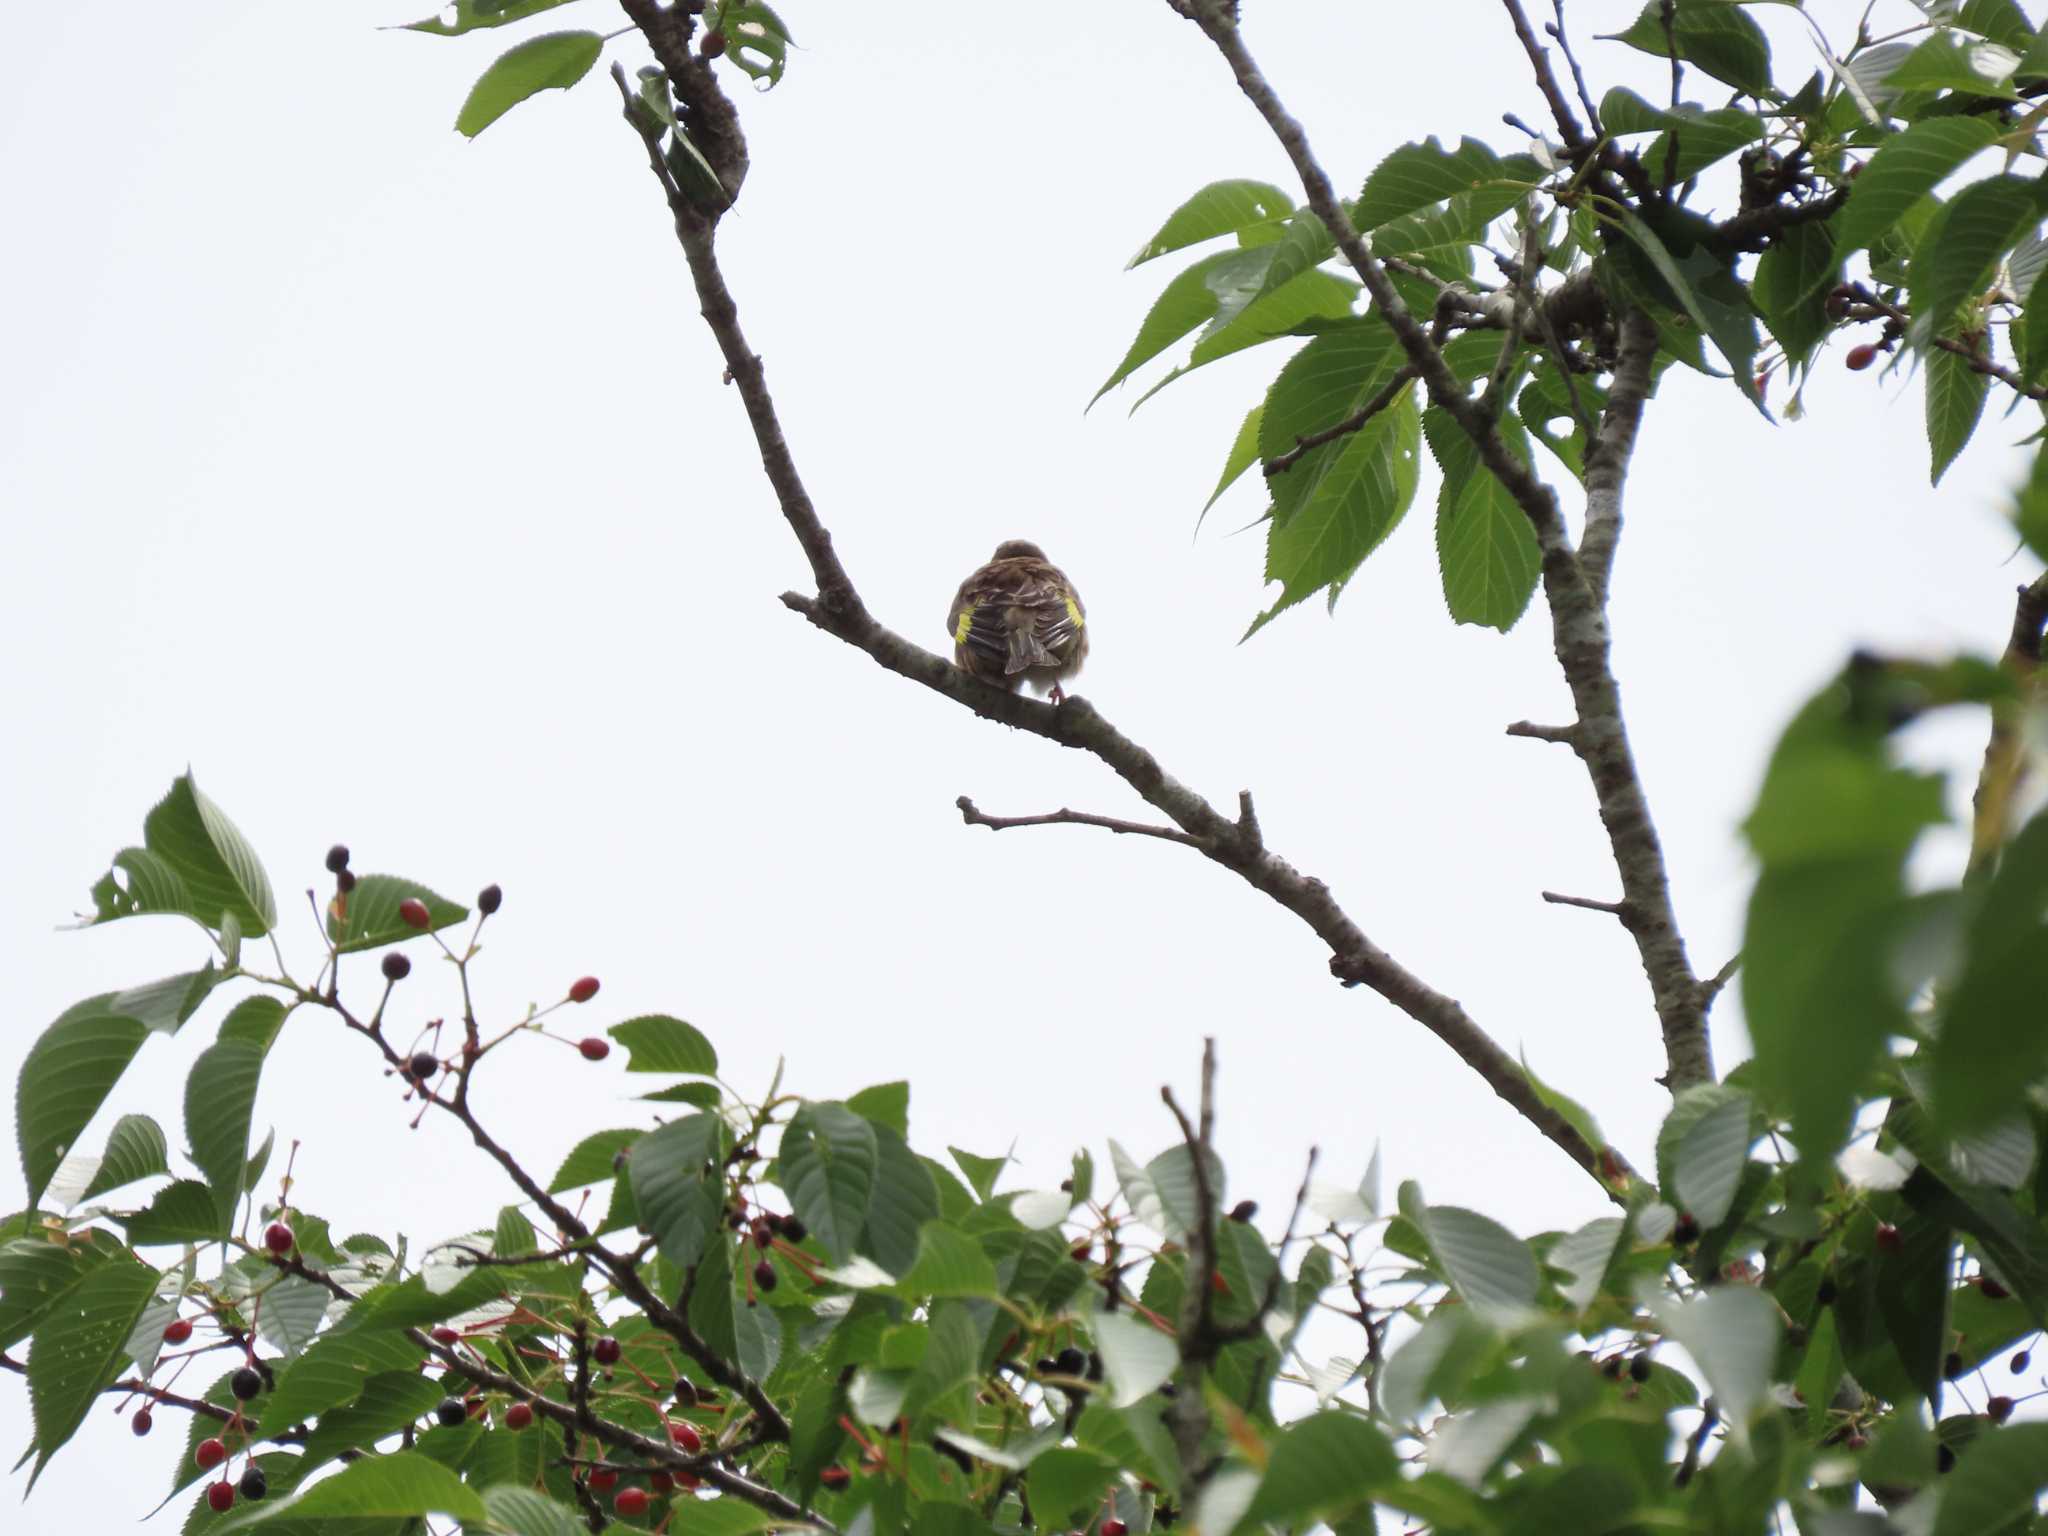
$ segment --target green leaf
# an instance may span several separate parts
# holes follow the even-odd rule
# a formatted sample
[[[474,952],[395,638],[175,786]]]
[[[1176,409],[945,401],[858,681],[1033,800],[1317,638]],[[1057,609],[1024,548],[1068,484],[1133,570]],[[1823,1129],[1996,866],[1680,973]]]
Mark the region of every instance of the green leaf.
[[[877,1166],[867,1209],[860,1250],[871,1255],[892,1274],[903,1274],[917,1262],[922,1227],[940,1214],[941,1205],[937,1185],[929,1168],[893,1129],[876,1123]]]
[[[666,1124],[634,1141],[628,1156],[632,1188],[643,1228],[658,1241],[663,1258],[682,1271],[696,1264],[719,1225],[723,1207],[722,1172],[727,1133],[723,1122],[714,1115],[700,1113]]]
[[[1099,1314],[1092,1322],[1094,1341],[1103,1361],[1112,1407],[1125,1408],[1141,1401],[1171,1377],[1180,1362],[1176,1339],[1150,1324],[1123,1312]]]
[[[1469,1304],[1483,1311],[1515,1315],[1535,1305],[1541,1281],[1539,1266],[1529,1246],[1491,1218],[1463,1208],[1430,1206],[1425,1212],[1424,1227],[1431,1247],[1452,1285]]]
[[[538,1247],[537,1235],[531,1222],[515,1204],[501,1208],[494,1227],[492,1251],[497,1258],[509,1258],[533,1252]]]
[[[2039,219],[2035,183],[2015,176],[1994,176],[1967,186],[1945,205],[1916,250],[1910,273],[1912,310],[1944,333],[1962,304],[1988,287],[2001,256]]]
[[[1272,258],[1269,249],[1219,251],[1199,260],[1172,278],[1146,315],[1124,357],[1091,398],[1090,406],[1153,358],[1212,319],[1217,313],[1221,293],[1248,283],[1256,288]]]
[[[1201,1192],[1196,1176],[1196,1165],[1188,1147],[1183,1143],[1169,1148],[1144,1165],[1144,1179],[1158,1201],[1157,1215],[1149,1219],[1168,1236],[1180,1241],[1199,1228],[1202,1219]],[[1225,1203],[1225,1168],[1212,1151],[1205,1165],[1210,1211],[1217,1214]]]
[[[716,1109],[722,1101],[722,1095],[715,1083],[682,1082],[663,1089],[636,1096],[643,1102],[675,1102],[688,1103],[702,1109]]]
[[[475,29],[501,26],[568,3],[573,0],[451,0],[453,19],[443,19],[451,6],[444,6],[440,12],[418,21],[403,25],[402,29],[444,36],[456,36]]]
[[[1636,1299],[1657,1317],[1667,1337],[1688,1352],[1706,1379],[1737,1447],[1747,1447],[1751,1416],[1764,1401],[1780,1333],[1780,1315],[1772,1297],[1749,1287],[1729,1286],[1702,1292],[1695,1299],[1682,1303],[1669,1300],[1647,1281]]]
[[[1093,1450],[1077,1447],[1056,1447],[1043,1452],[1031,1462],[1025,1482],[1031,1511],[1050,1528],[1086,1528],[1090,1515],[1117,1474],[1117,1466]]]
[[[664,1072],[711,1076],[718,1071],[718,1055],[708,1039],[691,1024],[665,1015],[644,1015],[610,1027],[606,1033],[628,1049],[628,1072]]]
[[[1919,91],[1952,90],[1975,96],[2000,96],[2010,100],[2016,95],[2012,81],[2019,58],[2016,52],[1938,31],[1921,43],[1884,77],[1883,90],[1890,97]]]
[[[1751,293],[1772,334],[1791,360],[1802,360],[1833,325],[1825,310],[1826,292],[1837,282],[1841,269],[1841,259],[1830,222],[1797,224],[1781,232],[1758,260]]]
[[[1126,271],[1169,252],[1256,225],[1281,220],[1294,208],[1290,198],[1276,186],[1251,180],[1227,180],[1208,184],[1177,209],[1127,264]]]
[[[22,1237],[0,1246],[0,1349],[5,1349],[34,1332],[94,1270],[111,1260],[125,1256],[120,1244],[109,1233],[94,1231],[59,1244],[40,1235]]]
[[[1690,1204],[1691,1196],[1680,1193],[1681,1175],[1689,1150],[1693,1161],[1691,1188],[1713,1190],[1724,1180],[1730,1181],[1726,1194],[1731,1200],[1752,1138],[1747,1133],[1755,1107],[1747,1094],[1722,1084],[1702,1084],[1687,1089],[1678,1096],[1663,1123],[1656,1142],[1657,1181],[1667,1200],[1692,1213],[1703,1228],[1717,1225],[1726,1212],[1726,1204],[1711,1217]],[[1690,1140],[1701,1123],[1718,1115],[1725,1116],[1725,1121],[1697,1142]],[[1740,1134],[1740,1145],[1732,1152],[1732,1171],[1728,1147]]]
[[[482,1495],[493,1529],[509,1536],[585,1536],[586,1528],[575,1510],[556,1502],[534,1488],[514,1486],[504,1483],[484,1488]]]
[[[278,1374],[268,1408],[276,1423],[296,1423],[327,1415],[330,1409],[356,1400],[373,1377],[414,1372],[423,1357],[420,1349],[395,1328],[352,1328],[345,1314],[341,1326],[319,1337],[304,1353]],[[396,1422],[408,1422],[412,1414]]]
[[[1958,27],[1985,37],[2017,52],[2025,52],[2035,41],[2035,30],[2014,0],[1965,0],[1956,12],[1954,20]]]
[[[234,1528],[255,1527],[288,1519],[295,1528],[300,1522],[439,1514],[466,1522],[484,1522],[490,1517],[482,1499],[450,1471],[418,1451],[401,1451],[358,1460],[286,1500],[249,1506]]]
[[[948,1146],[948,1153],[966,1176],[969,1184],[978,1200],[988,1201],[1003,1168],[1011,1161],[1008,1157],[988,1158],[966,1152],[957,1147]]]
[[[1541,558],[1529,520],[1505,486],[1480,461],[1477,446],[1438,406],[1424,410],[1421,425],[1443,475],[1438,495],[1436,537],[1445,602],[1455,623],[1484,625],[1505,633],[1525,612],[1540,575]],[[1518,459],[1528,461],[1528,441],[1518,422],[1504,418],[1500,425],[1503,440]]]
[[[910,1086],[905,1080],[870,1086],[850,1096],[846,1101],[846,1107],[877,1125],[886,1127],[900,1137],[907,1137]]]
[[[1943,1483],[1940,1501],[1933,1518],[1933,1536],[1972,1536],[2014,1529],[2014,1522],[2031,1513],[2044,1486],[2048,1486],[2048,1423],[2012,1423],[1977,1434]]]
[[[275,1347],[285,1359],[296,1358],[311,1343],[324,1319],[331,1297],[323,1287],[299,1276],[285,1275],[270,1283],[265,1291],[257,1325],[260,1336]]]
[[[1971,359],[1935,347],[1926,354],[1926,420],[1931,453],[1931,483],[1936,484],[1976,430],[1987,396],[1990,379],[1972,365]]]
[[[966,1302],[949,1300],[934,1308],[926,1332],[928,1337],[923,1356],[913,1372],[901,1411],[914,1421],[931,1408],[945,1409],[956,1395],[961,1396],[978,1380],[981,1333]]]
[[[1875,1267],[1875,1297],[1885,1328],[1913,1390],[1932,1402],[1939,1399],[1944,1357],[1951,1344],[1947,1313],[1954,1234],[1946,1224],[1910,1208],[1898,1222],[1899,1249],[1882,1254]]]
[[[1652,56],[1668,58],[1675,52],[1679,58],[1749,95],[1764,96],[1772,94],[1769,47],[1761,28],[1734,4],[1713,0],[1690,0],[1676,8],[1670,35],[1664,27],[1662,0],[1649,0],[1633,25],[1613,38]]]
[[[706,13],[706,25],[714,25],[727,34],[728,45],[723,59],[744,71],[765,90],[779,82],[786,68],[787,52],[792,40],[778,15],[765,4],[721,0],[714,15]]]
[[[1601,121],[1611,134],[1625,135],[1654,132],[1660,137],[1640,151],[1642,163],[1662,186],[1693,180],[1704,169],[1763,137],[1764,125],[1756,115],[1732,108],[1709,111],[1688,105],[1671,110],[1655,107],[1627,88],[1611,89],[1601,101]]]
[[[1675,1192],[1682,1209],[1690,1211],[1701,1226],[1709,1229],[1719,1226],[1729,1214],[1746,1167],[1748,1149],[1755,1138],[1754,1109],[1746,1094],[1737,1094],[1733,1100],[1713,1106],[1686,1131],[1676,1151]]]
[[[1361,1415],[1343,1411],[1327,1411],[1308,1416],[1286,1427],[1272,1444],[1270,1458],[1251,1510],[1253,1520],[1282,1523],[1302,1530],[1316,1520],[1326,1520],[1340,1530],[1339,1515],[1368,1501],[1375,1490],[1400,1478],[1399,1462],[1385,1435]]]
[[[148,1266],[124,1257],[95,1265],[68,1291],[62,1308],[45,1317],[36,1328],[26,1367],[35,1435],[36,1464],[28,1482],[31,1489],[50,1459],[75,1434],[110,1375],[121,1363],[128,1338],[155,1291],[158,1274]]]
[[[499,56],[473,86],[455,122],[457,131],[472,139],[516,105],[545,89],[567,89],[581,80],[597,62],[605,40],[596,32],[567,31],[545,34],[520,43]]]
[[[1982,1130],[2028,1102],[2028,1086],[2048,1070],[2048,1022],[2040,1003],[2048,994],[2048,859],[2048,813],[2036,814],[2005,848],[1964,935],[1964,966],[1943,997],[1941,1029],[1932,1047],[1932,1099],[1938,1122],[1956,1134]]]
[[[955,1228],[936,1220],[923,1223],[916,1261],[902,1279],[901,1288],[907,1296],[994,1298],[1002,1294],[994,1266],[978,1244]]]
[[[1233,441],[1221,477],[1198,516],[1197,529],[1217,500],[1259,458],[1258,441],[1264,406],[1263,400],[1248,412]]]
[[[186,1134],[191,1156],[213,1191],[219,1232],[225,1233],[242,1192],[253,1107],[264,1056],[257,1046],[245,1040],[219,1041],[198,1056],[186,1081],[184,1103]]]
[[[328,906],[327,935],[341,953],[353,953],[404,941],[418,936],[423,930],[412,928],[400,915],[400,906],[408,899],[419,899],[427,908],[430,920],[427,931],[437,931],[464,921],[470,915],[468,909],[450,901],[422,885],[395,875],[371,874],[360,876],[349,894],[336,897]]]
[[[279,1034],[290,1011],[282,1001],[265,993],[243,999],[235,1005],[221,1022],[218,1036],[220,1040],[244,1040],[256,1045],[259,1050],[266,1052]]]
[[[1609,1265],[1626,1228],[1626,1219],[1621,1217],[1605,1217],[1596,1219],[1558,1239],[1546,1256],[1546,1266],[1562,1272],[1568,1277],[1558,1283],[1560,1291],[1575,1309],[1583,1311],[1591,1305],[1600,1292]]]
[[[75,1005],[51,1024],[30,1050],[18,1075],[16,1098],[17,1136],[31,1209],[36,1205],[56,1170],[150,1033],[148,1022],[118,1008],[119,994],[106,994]]]
[[[879,1156],[876,1132],[869,1122],[841,1104],[806,1103],[792,1118],[785,1131],[780,1151],[781,1183],[795,1211],[837,1264],[849,1258],[863,1229]]]
[[[1434,136],[1422,142],[1404,145],[1391,152],[1369,175],[1351,215],[1355,228],[1366,234],[1399,217],[1437,204],[1465,192],[1496,185],[1503,174],[1501,158],[1485,144],[1466,136],[1454,150],[1445,150]]]
[[[224,812],[197,788],[196,780],[189,772],[174,782],[171,790],[145,818],[145,843],[174,870],[192,904],[191,911],[206,928],[218,928],[224,914],[232,914],[246,937],[262,937],[276,925],[275,901],[265,872],[252,847]]]
[[[93,1176],[81,1196],[81,1200],[89,1200],[143,1179],[169,1174],[168,1149],[164,1133],[154,1120],[144,1115],[127,1115],[118,1120],[110,1133],[107,1147]]]
[[[617,1128],[597,1132],[585,1137],[570,1152],[547,1187],[547,1193],[553,1194],[614,1178],[617,1155],[649,1133],[639,1128]]]
[[[140,1247],[200,1242],[219,1237],[222,1227],[212,1190],[204,1183],[196,1180],[176,1180],[159,1191],[147,1209],[121,1218],[129,1244]]]
[[[1896,225],[1909,209],[1963,163],[1990,145],[1998,132],[1995,122],[1978,117],[1937,117],[1918,122],[1885,141],[1860,172],[1836,221],[1837,252],[1843,257],[1871,245]]]

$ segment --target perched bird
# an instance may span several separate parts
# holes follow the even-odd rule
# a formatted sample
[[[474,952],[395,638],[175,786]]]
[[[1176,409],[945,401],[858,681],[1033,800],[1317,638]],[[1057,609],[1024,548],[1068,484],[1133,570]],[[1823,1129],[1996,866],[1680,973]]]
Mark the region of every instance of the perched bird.
[[[1088,650],[1083,604],[1065,574],[1048,562],[1039,546],[1024,540],[1008,540],[998,546],[992,558],[962,583],[949,611],[948,626],[954,640],[956,665],[984,681],[1012,692],[1024,680],[1058,704],[1064,696],[1060,683],[1078,673]]]

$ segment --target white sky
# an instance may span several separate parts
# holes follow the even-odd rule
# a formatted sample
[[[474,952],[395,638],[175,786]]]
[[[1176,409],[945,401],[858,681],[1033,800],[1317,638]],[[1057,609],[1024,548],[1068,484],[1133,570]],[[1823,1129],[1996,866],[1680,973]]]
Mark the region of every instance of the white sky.
[[[1203,1033],[1218,1036],[1230,1186],[1280,1222],[1312,1140],[1330,1178],[1355,1179],[1378,1139],[1389,1171],[1531,1232],[1600,1214],[1599,1192],[1419,1028],[1366,992],[1339,990],[1306,929],[1185,849],[1075,829],[965,830],[952,806],[1147,814],[1095,761],[973,719],[814,632],[775,601],[807,574],[770,498],[640,154],[602,74],[522,107],[469,145],[449,128],[472,77],[523,28],[449,41],[374,29],[410,9],[351,4],[16,9],[0,153],[12,237],[0,245],[0,553],[8,877],[0,889],[0,960],[12,982],[9,1066],[76,999],[198,965],[202,949],[174,922],[55,933],[187,763],[268,859],[295,965],[317,966],[302,898],[330,841],[463,900],[494,878],[508,893],[481,971],[481,1006],[501,1019],[588,970],[605,979],[578,1032],[658,1009],[696,1021],[750,1090],[787,1054],[794,1088],[825,1098],[907,1075],[919,1149],[1018,1150],[1024,1184],[1053,1182],[1076,1144],[1166,1147],[1160,1083],[1191,1089]],[[1538,901],[1540,888],[1609,897],[1616,887],[1583,772],[1565,751],[1502,736],[1512,719],[1562,720],[1566,705],[1540,610],[1507,639],[1449,624],[1435,575],[1429,473],[1417,509],[1327,617],[1311,602],[1240,648],[1262,598],[1255,491],[1234,493],[1190,541],[1233,429],[1285,356],[1278,345],[1214,366],[1125,417],[1132,390],[1081,413],[1177,260],[1119,271],[1168,210],[1208,179],[1287,176],[1283,159],[1196,31],[1158,4],[911,11],[789,3],[800,50],[782,89],[744,100],[755,172],[722,240],[727,269],[820,509],[874,612],[934,648],[952,586],[1004,536],[1037,538],[1084,591],[1096,639],[1081,693],[1220,805],[1251,786],[1272,848],[1329,882],[1365,930],[1595,1112],[1642,1167],[1667,1101],[1648,991],[1618,924]],[[1807,421],[1772,429],[1726,386],[1674,373],[1646,428],[1615,585],[1616,668],[1697,968],[1710,973],[1733,949],[1750,874],[1734,830],[1787,712],[1857,644],[1910,652],[1999,645],[2020,579],[2001,511],[2032,415],[1988,422],[1938,498],[1928,488],[1919,392],[1826,362]],[[1540,113],[1498,6],[1250,2],[1248,36],[1342,187],[1403,140],[1468,132],[1519,149],[1498,112]],[[429,1238],[491,1219],[508,1187],[442,1127],[419,1130],[361,1044],[308,1015],[272,1055],[257,1120],[301,1139],[298,1196],[337,1227]],[[534,1043],[482,1081],[490,1121],[542,1171],[586,1131],[641,1120],[622,1073]],[[161,1496],[182,1423],[137,1444],[108,1408],[92,1418],[10,1530],[70,1530],[88,1476],[103,1518],[133,1521]],[[180,1143],[182,1079],[220,1004],[171,1041],[153,1041],[109,1112],[150,1111]],[[1659,87],[1661,67],[1611,44],[1586,47],[1594,82]],[[424,1018],[454,1005],[426,956],[402,996]],[[0,1445],[27,1441],[26,1390],[0,1381]],[[1575,8],[1580,37],[1626,25],[1632,3]],[[1743,1052],[1731,993],[1715,1028],[1723,1070]],[[1966,766],[1982,743],[1960,726],[1927,741]],[[1813,51],[1774,14],[1780,54],[1810,69]],[[13,1159],[0,1168],[0,1210],[22,1202]],[[620,25],[593,2],[555,25]]]

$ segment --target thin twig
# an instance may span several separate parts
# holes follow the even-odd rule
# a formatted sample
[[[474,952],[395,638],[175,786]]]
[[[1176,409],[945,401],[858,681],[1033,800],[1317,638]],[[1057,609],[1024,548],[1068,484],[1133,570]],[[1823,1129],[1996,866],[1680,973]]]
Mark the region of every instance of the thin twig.
[[[1564,0],[1553,0],[1554,21],[1546,27],[1546,31],[1554,38],[1565,58],[1572,74],[1580,105],[1586,113],[1589,130],[1596,139],[1605,135],[1597,107],[1592,98],[1581,66],[1566,37],[1564,13]]]
[[[1703,1013],[1710,1008],[1721,992],[1738,972],[1741,961],[1741,952],[1733,955],[1710,977],[1701,983],[1701,1005]]]
[[[1577,121],[1551,66],[1547,52],[1538,40],[1520,0],[1503,0],[1518,38],[1528,58],[1538,86],[1546,101],[1567,150],[1575,151],[1588,142],[1585,131]]]
[[[1219,1326],[1216,1331],[1221,1342],[1225,1344],[1255,1337],[1262,1329],[1277,1302],[1284,1275],[1284,1263],[1288,1251],[1296,1240],[1298,1224],[1308,1199],[1312,1177],[1319,1155],[1318,1148],[1311,1147],[1307,1155],[1305,1170],[1281,1242],[1274,1255],[1274,1267],[1269,1273],[1258,1304],[1248,1317],[1235,1324]]]
[[[1199,848],[1197,839],[1175,828],[1151,825],[1075,811],[1066,808],[1050,813],[1017,817],[995,817],[982,812],[969,797],[962,795],[955,802],[966,824],[982,826],[995,830],[1051,825],[1080,825],[1098,827],[1115,833],[1153,837]]]
[[[1590,898],[1578,897],[1546,890],[1540,893],[1541,899],[1547,903],[1573,907],[1600,912],[1618,917],[1625,917],[1624,904]]]
[[[1555,744],[1569,746],[1575,745],[1577,735],[1575,727],[1565,727],[1541,725],[1527,721],[1519,721],[1511,724],[1505,728],[1505,734],[1514,737],[1533,739]]]
[[[1307,453],[1315,448],[1362,429],[1367,423],[1394,403],[1418,375],[1418,370],[1411,364],[1398,368],[1383,388],[1351,414],[1331,427],[1297,437],[1294,447],[1265,462],[1262,473],[1269,479],[1285,473]]]

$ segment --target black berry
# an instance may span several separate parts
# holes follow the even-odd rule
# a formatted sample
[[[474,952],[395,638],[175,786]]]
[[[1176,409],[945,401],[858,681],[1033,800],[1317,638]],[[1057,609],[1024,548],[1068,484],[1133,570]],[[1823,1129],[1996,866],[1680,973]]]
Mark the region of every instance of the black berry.
[[[793,1214],[781,1218],[781,1233],[790,1243],[801,1243],[807,1235],[807,1229],[802,1221]]]
[[[1628,1369],[1632,1380],[1640,1384],[1649,1381],[1652,1371],[1651,1362],[1647,1354],[1638,1354],[1629,1363]]]
[[[477,905],[480,912],[487,916],[496,913],[502,905],[502,891],[500,886],[495,883],[488,885],[479,892],[477,899]]]
[[[131,1428],[134,1434],[139,1437],[147,1435],[153,1426],[153,1419],[149,1410],[145,1408],[136,1412],[131,1419]]]
[[[230,1388],[234,1397],[241,1401],[249,1401],[261,1393],[263,1385],[261,1376],[254,1368],[245,1366],[234,1373],[230,1381]]]
[[[339,874],[347,868],[350,862],[350,852],[346,845],[337,843],[328,850],[325,860],[325,866],[330,873]]]
[[[466,1423],[468,1416],[467,1406],[463,1399],[451,1395],[442,1399],[436,1406],[435,1412],[438,1422],[445,1427],[456,1427]]]
[[[1672,1231],[1672,1240],[1675,1246],[1686,1246],[1698,1241],[1701,1229],[1697,1220],[1690,1212],[1679,1215]]]
[[[1831,1276],[1824,1276],[1818,1284],[1816,1292],[1816,1303],[1822,1306],[1831,1305],[1836,1299],[1838,1292],[1836,1284]]]
[[[1951,1351],[1944,1357],[1943,1366],[1944,1379],[1953,1380],[1962,1375],[1966,1368],[1963,1356],[1958,1352]]]
[[[1937,1472],[1943,1474],[1949,1472],[1954,1466],[1956,1458],[1956,1452],[1947,1444],[1943,1444],[1938,1447],[1937,1454]]]
[[[2009,1396],[1999,1395],[1988,1398],[1985,1408],[1986,1416],[1995,1423],[2002,1424],[2011,1416],[2015,1406],[2014,1399]]]
[[[1054,1361],[1055,1373],[1077,1377],[1082,1376],[1086,1372],[1088,1362],[1086,1353],[1077,1347],[1070,1345],[1059,1352]]]
[[[389,981],[394,983],[405,979],[410,973],[411,963],[407,955],[397,951],[389,951],[382,957],[381,968],[383,976]]]
[[[2015,1374],[2024,1373],[2028,1368],[2030,1361],[2030,1355],[2028,1351],[2022,1350],[2015,1353],[2009,1363],[2011,1371]]]
[[[1248,1223],[1254,1219],[1258,1209],[1257,1201],[1245,1200],[1235,1205],[1228,1213],[1228,1219],[1241,1223]],[[1120,1522],[1105,1522],[1104,1529],[1110,1524]]]
[[[436,1075],[440,1069],[440,1061],[433,1053],[422,1051],[412,1055],[408,1063],[409,1074],[417,1080],[424,1081]]]
[[[252,1464],[246,1468],[239,1482],[239,1490],[242,1498],[253,1501],[263,1499],[268,1492],[267,1476],[261,1467]]]
[[[1979,1288],[1985,1299],[1995,1301],[2009,1298],[2011,1293],[2006,1287],[1989,1275],[1985,1275],[1980,1278]]]

